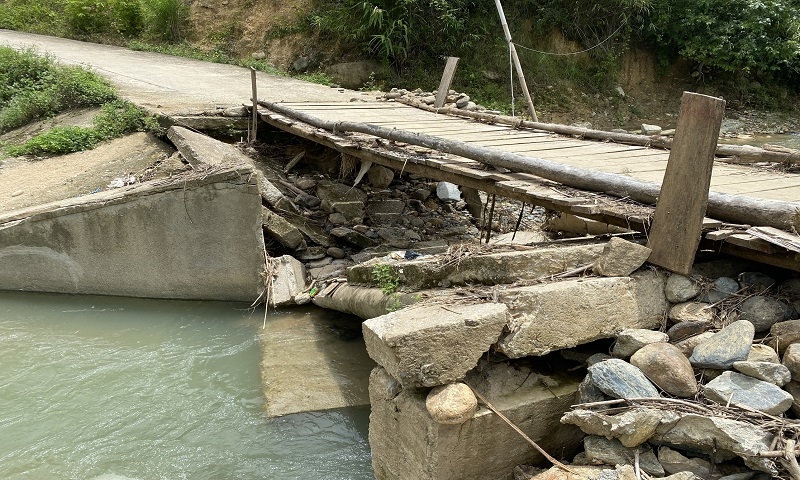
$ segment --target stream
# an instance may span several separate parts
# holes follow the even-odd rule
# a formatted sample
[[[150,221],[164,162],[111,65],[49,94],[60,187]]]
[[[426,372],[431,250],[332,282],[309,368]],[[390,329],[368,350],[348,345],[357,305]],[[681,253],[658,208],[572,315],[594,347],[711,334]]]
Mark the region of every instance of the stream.
[[[0,292],[0,479],[82,479],[105,480],[143,479],[372,479],[367,432],[369,407],[340,409],[266,418],[261,380],[259,337],[264,310],[253,312],[238,304],[217,302],[169,301],[106,297]],[[269,315],[288,316],[300,314],[290,310]]]

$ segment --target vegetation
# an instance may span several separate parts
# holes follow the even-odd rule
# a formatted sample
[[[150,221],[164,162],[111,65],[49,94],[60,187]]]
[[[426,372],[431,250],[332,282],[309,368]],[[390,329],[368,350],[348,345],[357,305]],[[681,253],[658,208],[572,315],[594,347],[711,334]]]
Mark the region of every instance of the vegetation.
[[[389,295],[395,293],[399,289],[400,281],[398,276],[393,267],[387,264],[377,264],[373,266],[372,273],[373,279],[384,294]]]
[[[19,145],[4,145],[4,152],[9,155],[34,155],[63,154],[92,148],[101,141],[117,137],[133,131],[157,130],[157,123],[140,108],[126,101],[118,99],[111,86],[101,78],[82,68],[57,65],[52,58],[38,54],[32,50],[18,51],[0,46],[0,133],[4,133],[41,118],[46,118],[73,108],[100,106],[102,111],[94,119],[92,127],[59,127],[40,134]]]

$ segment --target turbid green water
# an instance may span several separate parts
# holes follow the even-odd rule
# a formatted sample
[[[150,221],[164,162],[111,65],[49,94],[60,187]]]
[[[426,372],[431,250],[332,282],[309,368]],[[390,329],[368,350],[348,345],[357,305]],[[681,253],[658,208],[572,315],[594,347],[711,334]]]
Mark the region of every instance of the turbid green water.
[[[368,407],[291,415],[274,419],[264,417],[258,337],[264,312],[254,314],[228,303],[161,301],[102,297],[70,296],[0,292],[0,478],[7,479],[349,479],[372,479],[367,438]]]

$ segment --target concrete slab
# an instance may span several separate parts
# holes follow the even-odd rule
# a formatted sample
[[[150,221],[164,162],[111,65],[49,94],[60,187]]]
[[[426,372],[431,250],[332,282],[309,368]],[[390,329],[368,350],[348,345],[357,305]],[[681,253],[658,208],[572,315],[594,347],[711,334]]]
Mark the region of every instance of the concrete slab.
[[[263,352],[262,361],[262,379],[266,401],[265,408],[267,415],[272,417],[307,411],[315,411],[368,404],[368,379],[370,371],[375,365],[367,354],[361,334],[361,322],[358,318],[336,312],[307,307],[298,307],[289,314],[268,318],[260,337]]]

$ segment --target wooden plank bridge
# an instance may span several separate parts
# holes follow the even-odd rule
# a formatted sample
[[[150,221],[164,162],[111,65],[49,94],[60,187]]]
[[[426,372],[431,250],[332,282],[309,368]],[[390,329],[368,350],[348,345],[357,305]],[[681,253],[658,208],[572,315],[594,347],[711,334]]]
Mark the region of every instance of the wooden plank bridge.
[[[266,108],[267,102],[260,102],[259,113],[263,121],[282,130],[337,150],[343,154],[440,181],[447,181],[526,203],[644,232],[649,230],[655,207],[611,195],[572,188],[529,173],[521,173],[488,166],[482,162],[407,143],[388,140],[361,133],[344,133],[324,128],[275,108]],[[427,111],[398,102],[373,100],[323,103],[280,103],[282,107],[325,123],[355,122],[424,135],[536,158],[564,165],[621,175],[645,182],[662,183],[669,155],[669,150],[648,146],[594,141],[532,128],[521,128]],[[800,218],[800,173],[786,173],[780,168],[715,162],[711,179],[711,191],[766,200],[797,203],[797,214]],[[706,239],[704,246],[747,258],[800,271],[800,249],[794,251],[790,232],[789,249],[746,232],[748,225],[738,225],[706,218],[703,225]]]

